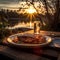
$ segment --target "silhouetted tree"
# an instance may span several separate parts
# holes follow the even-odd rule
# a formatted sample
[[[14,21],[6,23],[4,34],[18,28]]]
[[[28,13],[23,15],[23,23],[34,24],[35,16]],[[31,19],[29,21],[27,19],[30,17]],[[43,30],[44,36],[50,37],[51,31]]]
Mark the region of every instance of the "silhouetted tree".
[[[60,15],[58,14],[60,14],[60,10],[59,5],[60,7],[59,2],[59,0],[56,0],[56,7],[54,16],[54,20],[52,26],[54,29],[55,30],[60,30],[59,26],[60,28],[60,20],[59,19]]]

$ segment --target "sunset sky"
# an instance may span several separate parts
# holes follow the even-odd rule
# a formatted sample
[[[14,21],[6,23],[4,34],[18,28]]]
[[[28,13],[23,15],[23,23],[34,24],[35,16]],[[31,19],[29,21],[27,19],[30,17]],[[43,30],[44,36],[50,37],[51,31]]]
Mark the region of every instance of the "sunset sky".
[[[23,3],[21,0],[0,0],[0,9],[19,9],[20,7],[23,7],[21,4],[21,3]],[[38,6],[39,3],[38,2],[36,2],[34,4],[36,8]],[[25,4],[26,4],[26,2],[24,3],[24,7],[27,7]],[[31,1],[31,0],[28,0],[28,1]],[[42,3],[40,3],[42,5]],[[24,0],[25,1],[25,0]],[[36,0],[35,1],[36,1]]]
[[[20,7],[19,2],[20,4],[21,0],[0,0],[0,9],[3,8],[9,8],[13,7],[16,8]],[[31,1],[32,0],[30,0],[30,1]]]
[[[8,8],[13,7],[17,8],[18,6],[18,0],[0,0],[0,9],[3,8]]]
[[[16,9],[19,10],[20,7],[28,7],[24,4],[24,6],[20,5],[22,3],[23,3],[22,0],[0,0],[0,9],[13,9],[13,10],[16,10]],[[45,13],[45,9],[43,3],[42,2],[39,3],[38,2],[36,2],[34,4],[36,8],[39,9],[40,13]],[[47,0],[50,6],[52,7],[53,10],[53,13],[56,11],[54,10],[54,3],[52,4],[52,0]],[[49,8],[50,13],[52,13],[52,10]],[[40,4],[40,8],[37,8],[38,5]],[[28,1],[31,1],[31,0],[28,0]],[[37,1],[37,0],[34,0]],[[25,3],[27,3],[25,2]],[[25,0],[24,0],[25,1]],[[42,1],[42,0],[41,0]],[[55,0],[54,0],[55,1]]]

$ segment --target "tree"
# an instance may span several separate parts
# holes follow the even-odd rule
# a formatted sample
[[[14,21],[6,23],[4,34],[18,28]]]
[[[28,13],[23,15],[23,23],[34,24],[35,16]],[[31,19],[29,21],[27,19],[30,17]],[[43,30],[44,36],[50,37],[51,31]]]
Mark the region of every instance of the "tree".
[[[49,26],[48,27],[50,28],[50,30],[56,30],[57,31],[57,28],[59,30],[59,25],[60,25],[60,23],[59,23],[60,21],[59,21],[59,14],[60,12],[59,12],[60,10],[59,9],[60,9],[59,7],[59,0],[43,0],[45,4],[45,7],[47,12],[46,15],[47,16],[49,23],[48,23]],[[49,12],[49,9],[52,11],[53,15],[50,14]],[[55,13],[54,13],[54,10],[55,10]],[[53,9],[55,9],[53,10]],[[48,2],[49,1],[49,2]],[[55,4],[55,5],[54,4]],[[54,5],[54,6],[53,6]],[[53,6],[53,7],[52,6]],[[53,19],[54,18],[54,19]]]
[[[58,14],[60,14],[59,10],[60,12],[59,4],[59,0],[55,0],[57,1],[54,3],[56,3],[56,7],[54,16],[54,20],[52,24],[52,28],[54,28],[54,30],[59,31],[60,30],[59,26],[60,28],[60,20],[59,19],[60,15]]]

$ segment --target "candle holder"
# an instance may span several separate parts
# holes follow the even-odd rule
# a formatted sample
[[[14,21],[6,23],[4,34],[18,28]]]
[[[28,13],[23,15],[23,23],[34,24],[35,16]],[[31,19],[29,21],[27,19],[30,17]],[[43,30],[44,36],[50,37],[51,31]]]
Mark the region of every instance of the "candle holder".
[[[40,21],[35,21],[34,24],[34,34],[40,34]]]

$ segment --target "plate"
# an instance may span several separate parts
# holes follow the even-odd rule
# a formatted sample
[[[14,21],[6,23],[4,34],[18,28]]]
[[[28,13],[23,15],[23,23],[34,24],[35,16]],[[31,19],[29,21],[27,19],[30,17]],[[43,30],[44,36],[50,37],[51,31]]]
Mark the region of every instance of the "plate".
[[[60,38],[54,38],[53,42],[53,46],[59,48],[60,48]]]
[[[33,37],[35,35],[33,34],[28,34],[24,33],[26,34],[15,34],[8,37],[7,40],[8,43],[14,45],[14,46],[18,46],[22,47],[20,46],[25,47],[35,47],[40,46],[44,46],[48,44],[52,41],[51,37],[47,36],[42,36],[46,38],[46,42],[44,43],[39,44],[41,43],[38,44],[34,44],[22,43],[17,43],[13,42],[13,39],[17,37],[18,36],[28,36]]]

